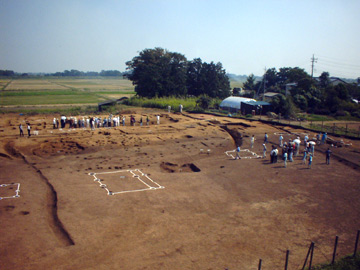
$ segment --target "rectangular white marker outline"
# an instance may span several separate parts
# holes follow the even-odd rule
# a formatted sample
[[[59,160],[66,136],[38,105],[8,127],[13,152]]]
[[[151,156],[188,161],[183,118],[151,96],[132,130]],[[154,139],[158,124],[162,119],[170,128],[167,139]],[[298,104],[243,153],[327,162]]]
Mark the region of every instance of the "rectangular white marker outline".
[[[165,187],[160,185],[149,177],[147,174],[145,174],[138,169],[130,170],[124,170],[109,172],[94,173],[90,173],[88,174],[94,177],[94,181],[98,182],[101,188],[105,189],[107,191],[107,195],[112,195],[126,193],[137,192],[151,190],[164,189]],[[127,172],[131,173],[133,177],[137,178],[140,182],[146,186],[148,188],[133,190],[129,190],[114,192],[109,190],[107,186],[107,185],[101,183],[101,179],[97,177],[97,175],[110,174],[118,173],[122,173],[123,172]],[[147,183],[147,182],[140,177],[144,177],[151,182],[151,183]],[[153,183],[155,185],[150,184]]]

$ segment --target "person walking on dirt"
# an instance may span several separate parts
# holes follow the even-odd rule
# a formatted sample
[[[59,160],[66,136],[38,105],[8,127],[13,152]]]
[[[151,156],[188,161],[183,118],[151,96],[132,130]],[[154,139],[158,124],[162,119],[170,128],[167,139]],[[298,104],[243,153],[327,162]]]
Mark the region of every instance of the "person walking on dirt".
[[[159,126],[160,122],[160,115],[158,115],[156,116],[157,120],[157,123]]]
[[[278,154],[279,152],[276,146],[274,146],[274,163],[277,163],[278,159]]]
[[[313,159],[313,155],[311,154],[309,156],[309,160],[308,167],[310,170],[312,163]]]
[[[330,163],[330,158],[332,151],[331,152],[330,148],[328,148],[325,153],[326,153],[326,164],[329,165]]]
[[[181,103],[179,106],[179,112],[182,113],[183,107],[183,105]]]
[[[265,160],[266,156],[266,150],[267,152],[266,144],[263,144],[263,157]]]
[[[310,151],[312,155],[313,157],[315,153],[315,148],[314,150],[315,146],[315,143],[311,143],[310,146]]]
[[[169,104],[168,109],[168,113],[172,112],[171,111],[171,106]]]
[[[292,144],[290,143],[289,142],[288,149],[288,153],[289,161],[292,162],[293,162],[293,153],[294,149]]]
[[[316,137],[317,139],[317,143],[321,143],[321,141],[322,133],[320,133],[322,132],[318,133]]]
[[[23,127],[22,124],[19,125],[20,137],[24,137]]]
[[[237,146],[236,150],[236,154],[235,161],[237,159],[241,159],[240,154],[240,149],[241,151],[240,146]]]
[[[275,155],[275,150],[274,152],[275,149],[273,144],[272,149],[270,153],[270,163],[274,164],[272,163],[274,163]]]
[[[31,135],[31,127],[29,123],[27,125],[28,137],[32,136]]]
[[[283,137],[281,134],[279,137],[279,144],[281,148],[283,145]]]
[[[265,132],[264,141],[265,144],[268,143],[268,134],[266,133]]]
[[[253,134],[250,140],[250,148],[252,149],[254,145],[255,139],[255,138]]]
[[[286,143],[284,143],[282,149],[282,159],[284,156],[284,154],[288,152],[288,148]]]
[[[327,133],[325,133],[327,132],[323,133],[322,137],[321,144],[325,144],[327,137]]]
[[[284,167],[287,168],[287,153],[285,152],[283,156],[284,163]]]
[[[304,145],[306,148],[307,144],[309,138],[307,134],[306,134],[304,138]]]
[[[147,127],[149,124],[149,117],[147,115],[146,120]]]
[[[304,151],[302,160],[303,164],[306,164],[306,160],[307,156],[308,148],[305,148]]]

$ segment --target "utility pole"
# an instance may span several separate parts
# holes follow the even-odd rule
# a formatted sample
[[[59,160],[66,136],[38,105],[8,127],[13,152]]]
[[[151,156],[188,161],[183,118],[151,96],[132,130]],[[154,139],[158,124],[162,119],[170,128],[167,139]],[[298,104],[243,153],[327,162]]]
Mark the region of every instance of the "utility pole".
[[[264,87],[263,92],[262,101],[264,101],[265,95],[266,81],[266,71],[267,71],[265,66],[264,79],[263,77],[264,81]]]
[[[312,62],[311,67],[311,78],[313,78],[314,63],[317,63],[317,60],[319,59],[315,58],[314,57],[314,53],[311,59],[311,64]]]

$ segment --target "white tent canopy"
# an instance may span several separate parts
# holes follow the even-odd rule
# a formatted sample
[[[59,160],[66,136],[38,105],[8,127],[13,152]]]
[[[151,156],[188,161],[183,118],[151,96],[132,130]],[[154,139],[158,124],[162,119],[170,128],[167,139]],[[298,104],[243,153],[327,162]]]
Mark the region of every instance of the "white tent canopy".
[[[223,108],[231,108],[239,110],[241,109],[241,102],[247,102],[251,101],[256,102],[256,100],[255,99],[240,97],[239,97],[232,96],[225,99],[220,103],[220,107]]]

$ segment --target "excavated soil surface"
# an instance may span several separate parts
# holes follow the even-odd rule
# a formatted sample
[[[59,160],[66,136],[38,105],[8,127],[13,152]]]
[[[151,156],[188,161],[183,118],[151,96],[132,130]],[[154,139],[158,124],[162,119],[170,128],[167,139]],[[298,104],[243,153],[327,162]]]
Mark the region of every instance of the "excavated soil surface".
[[[20,183],[20,197],[0,199],[0,216],[1,230],[0,261],[1,269],[177,269],[257,269],[260,257],[263,269],[283,269],[286,250],[290,249],[289,269],[301,269],[311,241],[316,243],[314,259],[317,263],[331,260],[334,238],[339,235],[338,257],[352,252],[357,231],[360,227],[360,142],[344,139],[343,147],[317,146],[311,170],[298,155],[285,169],[282,163],[270,164],[269,159],[249,158],[234,160],[224,152],[234,150],[237,144],[262,156],[262,145],[265,132],[269,134],[268,155],[272,144],[278,145],[278,134],[282,133],[286,141],[304,136],[307,131],[209,115],[169,114],[162,112],[145,112],[134,109],[133,114],[137,120],[149,114],[150,125],[130,127],[128,121],[131,115],[127,115],[127,126],[94,129],[52,129],[52,119],[60,115],[40,115],[28,116],[13,114],[3,114],[0,120],[0,196],[8,197],[16,194],[14,188],[2,184]],[[18,126],[21,122],[26,130],[26,123],[30,123],[39,136],[19,137]],[[94,181],[94,173],[117,192],[124,187],[127,191],[109,196],[100,181]],[[325,150],[330,147],[333,153],[330,166],[325,163]],[[250,150],[250,139],[253,134],[256,138],[254,147]],[[156,114],[161,114],[161,125],[156,124]],[[250,152],[240,152],[245,156]]]

